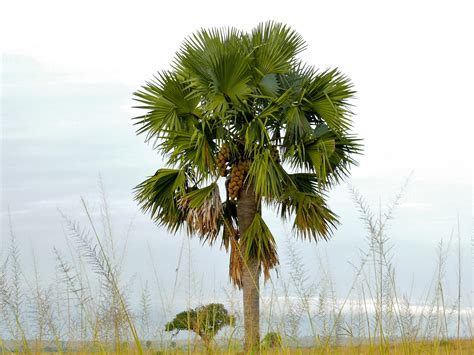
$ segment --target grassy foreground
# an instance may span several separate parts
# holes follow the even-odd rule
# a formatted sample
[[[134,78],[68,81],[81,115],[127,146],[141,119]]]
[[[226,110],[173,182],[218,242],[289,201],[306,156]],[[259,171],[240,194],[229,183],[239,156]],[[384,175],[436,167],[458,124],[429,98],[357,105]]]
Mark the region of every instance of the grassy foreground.
[[[424,294],[414,299],[398,287],[391,249],[393,244],[385,232],[401,194],[395,200],[385,213],[373,214],[366,202],[357,192],[352,192],[362,220],[367,227],[367,245],[358,263],[354,264],[354,276],[346,294],[336,295],[334,283],[325,260],[317,258],[318,270],[316,275],[305,268],[297,252],[292,246],[288,245],[290,279],[277,279],[267,285],[269,297],[260,300],[266,315],[262,323],[262,338],[270,332],[281,334],[282,346],[269,349],[261,349],[258,354],[474,354],[474,323],[470,298],[460,275],[466,275],[460,264],[460,235],[458,234],[457,250],[450,250],[455,242],[450,239],[446,245],[441,240],[434,263],[433,277]],[[22,270],[24,262],[12,231],[9,251],[0,255],[0,354],[218,354],[242,354],[241,323],[225,328],[218,334],[212,350],[208,351],[190,330],[187,340],[182,335],[179,341],[165,330],[165,323],[174,317],[174,300],[178,291],[174,289],[167,293],[155,272],[156,285],[133,289],[122,272],[123,260],[119,241],[113,238],[107,202],[104,197],[101,223],[97,226],[87,205],[83,203],[88,228],[63,215],[69,254],[53,249],[53,253],[57,263],[56,280],[50,284],[42,282],[35,266],[33,275]],[[448,258],[457,255],[457,286],[455,292],[447,293]],[[242,319],[241,308],[229,290],[224,303],[238,319]],[[191,281],[195,280],[189,251],[187,296],[192,294]],[[311,327],[311,334],[306,336],[309,341],[302,342],[303,320]],[[189,298],[189,305],[203,301]],[[155,264],[150,252],[150,265]]]
[[[295,355],[318,354],[474,354],[474,338],[468,339],[441,341],[429,341],[423,342],[419,341],[408,343],[396,343],[390,344],[382,348],[377,344],[373,344],[337,346],[302,348],[281,348],[263,349],[255,353],[264,355],[281,354]],[[162,351],[152,349],[143,350],[144,354],[156,355],[161,354],[177,355],[192,354],[200,355],[219,354],[245,354],[237,350],[224,349],[208,351],[202,350],[193,350],[189,351],[168,349],[170,350]],[[138,349],[128,349],[119,351],[105,350],[93,352],[97,354],[139,354]],[[90,354],[90,351],[52,352],[42,351],[31,353],[40,354]],[[3,355],[11,352],[2,351]],[[14,353],[22,353],[20,350]]]
[[[289,354],[287,355],[299,354],[303,355],[308,354],[474,354],[474,338],[469,339],[421,341],[405,342],[395,342],[381,347],[380,344],[365,344],[333,346],[334,345],[315,347],[276,347],[269,349],[261,349],[254,354]],[[195,344],[195,346],[191,345],[191,350],[170,349],[164,350],[150,349],[144,349],[142,353],[152,355],[167,354],[171,355],[194,354],[245,354],[237,349],[225,348],[209,350],[201,349],[200,346]],[[6,354],[15,353],[20,354],[24,353],[45,354],[88,354],[92,353],[97,354],[139,354],[138,349],[129,347],[118,350],[106,350],[104,346],[101,350],[93,351],[89,350],[67,351],[62,352],[52,351],[30,351],[24,352],[18,349],[12,352],[0,349],[0,354]],[[34,345],[29,348],[34,350]]]

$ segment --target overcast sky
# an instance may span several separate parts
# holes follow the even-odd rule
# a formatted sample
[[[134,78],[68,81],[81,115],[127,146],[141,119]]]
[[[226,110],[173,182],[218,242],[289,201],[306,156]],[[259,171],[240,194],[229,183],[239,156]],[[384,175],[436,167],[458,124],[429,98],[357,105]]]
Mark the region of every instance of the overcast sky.
[[[152,251],[161,281],[166,287],[172,287],[183,241],[182,235],[171,236],[139,212],[133,197],[132,188],[165,164],[158,155],[135,134],[132,93],[159,70],[168,69],[176,51],[184,37],[203,27],[231,26],[249,31],[260,22],[268,20],[281,21],[291,26],[303,36],[309,46],[301,58],[319,68],[337,67],[352,79],[358,94],[355,103],[354,132],[364,139],[365,153],[347,183],[357,187],[376,212],[380,203],[385,207],[413,172],[389,231],[401,287],[408,289],[414,284],[420,294],[433,273],[437,245],[443,237],[447,242],[459,219],[466,281],[472,283],[470,240],[472,232],[472,104],[473,97],[472,12],[467,2],[407,1],[386,2],[376,1],[199,1],[68,2],[60,1],[4,2],[1,6],[0,36],[2,53],[1,106],[1,185],[2,215],[0,254],[2,261],[9,243],[9,210],[15,234],[27,265],[34,253],[44,279],[54,275],[53,246],[67,253],[60,211],[79,221],[85,221],[80,205],[80,196],[88,200],[95,217],[99,216],[99,174],[102,178],[109,200],[114,232],[122,246],[129,222],[133,219],[133,228],[127,243],[126,270],[142,279],[152,278],[148,244]],[[327,255],[327,262],[342,290],[352,271],[349,261],[357,260],[360,248],[364,248],[364,228],[347,187],[345,183],[331,192],[330,206],[341,216],[342,225],[328,244],[296,243],[309,271],[317,273],[316,254]],[[191,245],[195,277],[218,286],[227,284],[227,258],[224,252],[192,241]],[[284,278],[287,247],[286,239],[292,229],[265,211],[278,242]],[[455,274],[450,270],[447,282],[454,281]]]

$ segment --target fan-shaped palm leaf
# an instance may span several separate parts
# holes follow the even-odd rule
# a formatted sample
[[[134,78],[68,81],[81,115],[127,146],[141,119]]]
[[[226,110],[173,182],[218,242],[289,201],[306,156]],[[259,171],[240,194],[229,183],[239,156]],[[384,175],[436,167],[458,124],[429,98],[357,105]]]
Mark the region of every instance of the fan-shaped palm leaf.
[[[184,222],[186,213],[179,205],[178,201],[187,189],[187,179],[185,169],[159,169],[155,174],[140,184],[135,189],[135,198],[141,206],[142,210],[149,213],[154,220],[160,224],[166,226],[170,231],[174,232],[180,228]]]

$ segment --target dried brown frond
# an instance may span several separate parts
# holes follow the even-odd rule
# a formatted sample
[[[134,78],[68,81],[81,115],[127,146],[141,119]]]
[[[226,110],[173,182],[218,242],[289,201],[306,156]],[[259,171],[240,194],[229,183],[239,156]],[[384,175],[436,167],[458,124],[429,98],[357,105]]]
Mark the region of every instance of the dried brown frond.
[[[229,275],[230,279],[235,286],[241,289],[242,285],[242,279],[243,259],[238,240],[234,237],[230,237],[230,254],[229,271]]]
[[[214,183],[211,187],[211,191],[207,195],[204,201],[196,207],[193,207],[193,199],[187,195],[182,198],[180,202],[181,206],[187,210],[186,222],[188,223],[188,233],[197,235],[202,239],[209,242],[212,245],[219,233],[220,227],[219,221],[222,213],[222,205],[218,185]]]

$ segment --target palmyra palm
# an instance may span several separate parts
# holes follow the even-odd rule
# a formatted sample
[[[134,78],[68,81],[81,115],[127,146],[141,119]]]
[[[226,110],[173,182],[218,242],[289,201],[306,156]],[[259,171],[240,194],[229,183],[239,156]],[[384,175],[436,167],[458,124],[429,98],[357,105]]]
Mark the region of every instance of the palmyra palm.
[[[136,198],[144,211],[148,212],[155,221],[173,233],[184,227],[191,236],[196,236],[211,245],[218,243],[230,252],[229,275],[233,283],[243,290],[245,349],[252,350],[259,343],[259,280],[261,271],[266,279],[279,262],[275,239],[262,217],[262,203],[275,209],[282,219],[292,221],[295,234],[303,239],[328,240],[338,223],[337,215],[328,208],[326,201],[328,190],[349,174],[349,167],[355,164],[354,155],[360,153],[360,142],[351,132],[351,99],[354,93],[350,80],[336,69],[320,71],[303,63],[297,56],[306,46],[301,36],[285,25],[269,22],[259,25],[248,34],[233,28],[201,30],[185,40],[176,55],[171,70],[161,72],[133,95],[146,114],[137,117],[138,133],[143,133],[166,158],[168,167],[160,169],[136,187]]]

